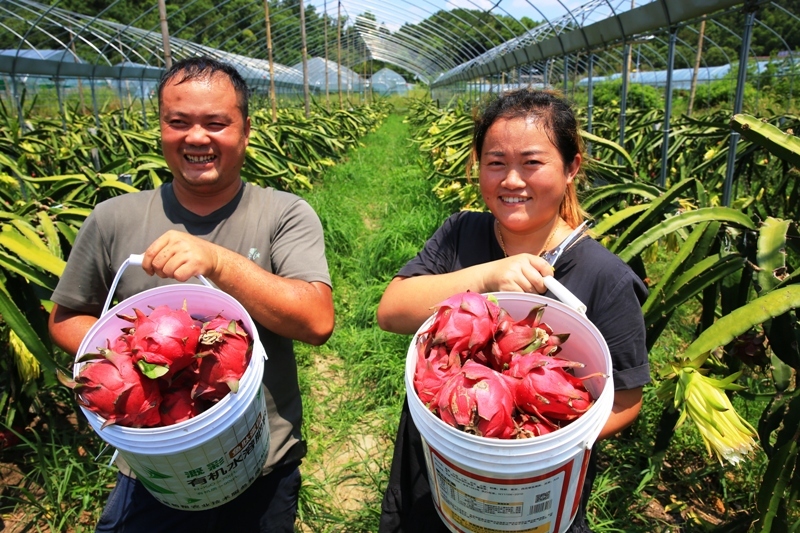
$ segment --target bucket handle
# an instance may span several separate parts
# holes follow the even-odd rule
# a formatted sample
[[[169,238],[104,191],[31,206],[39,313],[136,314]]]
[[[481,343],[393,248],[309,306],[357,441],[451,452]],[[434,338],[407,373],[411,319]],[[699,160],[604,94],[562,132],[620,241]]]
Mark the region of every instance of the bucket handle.
[[[122,264],[118,270],[111,286],[101,314],[104,315],[110,307],[114,297],[115,291],[122,274],[129,265],[134,265],[141,266],[143,261],[143,254],[131,254]],[[195,276],[205,285],[209,287],[213,287],[210,282],[207,281],[205,277],[201,275]]]

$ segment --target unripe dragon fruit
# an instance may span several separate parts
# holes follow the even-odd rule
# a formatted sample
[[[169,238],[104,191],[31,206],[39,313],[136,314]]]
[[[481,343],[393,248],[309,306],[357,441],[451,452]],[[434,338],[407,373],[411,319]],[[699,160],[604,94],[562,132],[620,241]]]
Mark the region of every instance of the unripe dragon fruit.
[[[187,388],[170,388],[162,394],[162,401],[159,408],[160,412],[162,426],[167,426],[187,420],[203,412],[204,408],[199,399],[193,399],[191,395],[191,390]]]
[[[168,382],[179,371],[193,362],[201,329],[187,311],[184,301],[184,307],[176,311],[165,305],[155,307],[150,314],[146,315],[138,309],[134,309],[135,316],[118,315],[119,317],[132,322],[134,326],[126,332],[131,335],[131,352],[134,360],[145,375],[151,378],[164,377]]]
[[[198,380],[192,390],[192,398],[201,398],[212,401],[221,399],[230,392],[238,392],[239,381],[248,366],[252,350],[251,338],[245,330],[241,321],[227,319],[221,316],[217,316],[203,326],[198,346]]]
[[[459,354],[463,362],[467,357],[474,356],[482,351],[493,338],[497,319],[501,310],[499,306],[479,293],[465,292],[453,296],[437,305],[437,311],[430,328],[421,334],[432,334],[432,346],[443,344],[453,353]]]
[[[514,399],[504,376],[490,368],[468,359],[459,371],[443,385],[436,400],[439,416],[445,422],[466,432],[485,437],[510,438],[515,430],[512,416],[514,411]]]
[[[85,354],[78,361],[88,361],[81,369],[74,381],[59,373],[59,378],[62,383],[75,391],[78,403],[84,407],[104,418],[103,427],[113,424],[135,428],[158,426],[161,422],[159,408],[161,397],[157,383],[141,374],[129,354],[119,353],[110,348],[102,348],[95,354]]]

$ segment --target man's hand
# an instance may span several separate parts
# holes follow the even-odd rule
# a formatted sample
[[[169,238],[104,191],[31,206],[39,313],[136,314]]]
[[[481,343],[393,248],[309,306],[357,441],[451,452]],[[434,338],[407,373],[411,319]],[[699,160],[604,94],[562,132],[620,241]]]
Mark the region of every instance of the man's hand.
[[[231,295],[243,305],[252,318],[271,331],[285,337],[316,345],[324,343],[331,335],[334,323],[334,312],[333,301],[330,287],[324,283],[285,278],[268,272],[244,256],[215,244],[182,232],[172,230],[165,233],[151,244],[144,253],[142,268],[150,275],[185,281],[197,275],[205,276],[221,290]]]
[[[220,263],[220,253],[219,246],[189,234],[170,229],[148,247],[144,254],[142,268],[150,275],[157,275],[162,278],[172,278],[182,282],[198,275],[212,277],[217,270]]]

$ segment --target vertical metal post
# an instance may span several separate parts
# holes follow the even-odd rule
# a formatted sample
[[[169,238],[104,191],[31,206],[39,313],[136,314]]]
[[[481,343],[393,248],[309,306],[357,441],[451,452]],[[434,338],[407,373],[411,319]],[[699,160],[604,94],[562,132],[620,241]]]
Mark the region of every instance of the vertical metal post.
[[[269,8],[269,0],[264,0],[267,44],[270,85],[269,93],[270,97],[272,123],[277,122],[277,112],[276,93],[274,68],[273,51],[271,35],[271,24]]]
[[[748,2],[744,8],[750,10],[747,12],[743,38],[740,53],[739,68],[737,82],[736,94],[734,104],[733,114],[737,114],[741,112],[745,87],[750,44],[756,12],[756,8],[752,3]],[[740,134],[735,131],[731,131],[726,171],[726,177],[723,192],[723,206],[730,206],[731,199],[736,157],[736,150]]]
[[[119,107],[122,129],[127,131],[126,113],[125,104],[123,95],[122,84],[122,79],[121,73],[117,81],[118,89],[118,94],[120,105],[120,109]]]
[[[543,89],[546,89],[549,83],[549,73],[550,59],[547,59],[545,62],[543,80]]]
[[[306,118],[310,118],[310,107],[309,84],[308,70],[307,53],[307,46],[305,20],[304,0],[299,0],[300,18],[301,42],[301,51],[303,74],[304,109]]]
[[[141,97],[142,111],[143,125],[145,129],[148,129],[148,125],[146,109],[145,96],[145,88],[144,79],[143,76],[140,80],[140,91]]]
[[[337,87],[340,110],[343,109],[343,105],[341,81],[341,60],[342,62],[341,53],[341,0],[338,1],[337,16]]]
[[[587,109],[587,131],[592,134],[593,128],[592,124],[593,114],[593,63],[594,56],[592,52],[590,52],[588,58],[588,83],[587,96],[588,100]],[[587,154],[591,154],[591,143],[588,143],[586,148]]]
[[[61,82],[60,78],[57,75],[54,79],[55,88],[57,97],[58,105],[62,123],[62,129],[65,134],[67,130],[66,117],[60,86]]]
[[[170,47],[168,24],[165,0],[158,0],[160,22],[164,52],[165,69],[171,69],[172,63],[171,51]]]
[[[666,178],[669,165],[668,156],[670,127],[673,91],[672,87],[675,47],[677,39],[677,27],[672,27],[670,30],[668,53],[668,59],[666,85],[665,113],[662,125],[663,133],[662,147],[661,170],[659,184],[663,189],[666,185]]]
[[[94,75],[90,78],[90,84],[91,96],[93,108],[93,113],[95,122],[95,126],[98,130],[100,127],[99,114],[98,109],[97,98],[95,84],[95,80]]]
[[[624,60],[623,63],[623,70],[622,77],[623,81],[622,86],[622,91],[620,101],[620,115],[619,124],[620,128],[619,143],[624,149],[625,133],[626,115],[628,84],[628,60]],[[631,44],[626,44],[624,50],[624,56],[628,59],[631,49]],[[618,156],[618,160],[621,164],[621,156]]]
[[[329,83],[328,51],[327,22],[327,0],[324,0],[324,8],[322,20],[323,20],[324,47],[325,88],[326,111],[330,112]]]
[[[569,58],[568,56],[564,56],[564,81],[563,79],[564,86],[563,90],[564,94],[564,97],[567,97],[568,89],[569,62]]]
[[[19,92],[16,73],[12,72],[11,74],[12,84],[12,93],[14,97],[15,105],[17,109],[19,126],[20,131],[24,131],[24,115],[21,101],[21,97]]]

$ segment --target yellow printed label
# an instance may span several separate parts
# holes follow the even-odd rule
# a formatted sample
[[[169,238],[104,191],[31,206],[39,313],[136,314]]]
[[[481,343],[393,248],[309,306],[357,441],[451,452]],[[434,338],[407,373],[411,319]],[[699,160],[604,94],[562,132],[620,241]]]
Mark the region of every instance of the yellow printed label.
[[[502,530],[483,526],[476,524],[461,517],[454,513],[452,509],[444,503],[441,510],[455,525],[463,527],[467,531],[474,533],[507,533],[507,530]],[[550,522],[533,527],[532,529],[515,530],[515,533],[548,533],[552,530]]]

